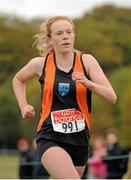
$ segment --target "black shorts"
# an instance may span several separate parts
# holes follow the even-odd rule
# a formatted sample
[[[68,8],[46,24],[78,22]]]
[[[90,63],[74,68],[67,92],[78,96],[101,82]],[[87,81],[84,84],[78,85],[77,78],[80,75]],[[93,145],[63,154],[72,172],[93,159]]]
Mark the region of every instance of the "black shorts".
[[[41,140],[37,143],[37,150],[40,157],[40,160],[42,156],[45,151],[50,148],[56,146],[60,147],[67,151],[67,152],[70,156],[72,160],[74,165],[77,166],[83,166],[87,164],[88,157],[89,153],[89,147],[85,146],[78,146],[65,143],[61,142],[54,141],[54,140],[43,139]]]

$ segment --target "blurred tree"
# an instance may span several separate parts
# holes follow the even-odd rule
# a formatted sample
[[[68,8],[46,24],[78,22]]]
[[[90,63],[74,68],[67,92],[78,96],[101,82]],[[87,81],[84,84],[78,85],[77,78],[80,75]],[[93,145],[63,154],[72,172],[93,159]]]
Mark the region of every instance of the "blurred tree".
[[[121,99],[120,105],[120,109],[122,118],[122,122],[121,131],[122,132],[120,136],[122,140],[123,144],[127,145],[128,147],[130,143],[131,131],[130,132],[131,117],[131,113],[130,109],[131,105],[131,81],[127,84],[127,88],[125,90]]]
[[[129,146],[131,145],[130,140],[131,133],[129,129],[130,127],[129,125],[131,121],[131,113],[130,108],[131,98],[130,94],[131,90],[131,80],[130,82],[131,76],[131,66],[127,66],[129,67],[125,67],[119,68],[112,73],[109,77],[110,81],[112,85],[115,90],[118,100],[114,107],[114,105],[107,104],[106,102],[97,97],[94,98],[93,109],[96,109],[92,112],[92,116],[91,131],[92,131],[94,135],[96,135],[102,132],[102,133],[107,129],[112,127],[116,128],[119,134],[120,141],[125,145]],[[94,112],[95,110],[95,114]]]
[[[14,98],[11,85],[10,86],[10,81],[1,86],[0,91],[0,140],[2,144],[3,147],[5,148],[9,147],[9,146],[14,148],[16,143],[16,140],[21,136],[21,132],[19,118],[19,111],[18,106]]]
[[[95,97],[93,101],[93,110],[94,108],[96,113],[92,112],[92,121],[91,129],[94,133],[92,134],[104,132],[104,130],[110,127],[115,127],[119,132],[122,143],[131,145],[129,138],[130,134],[129,128],[130,118],[130,90],[131,68],[130,54],[131,50],[131,38],[130,34],[131,30],[131,9],[123,8],[117,8],[109,5],[107,6],[97,7],[91,12],[86,14],[80,19],[74,19],[76,30],[76,36],[75,47],[86,53],[90,53],[95,56],[106,74],[109,78],[115,90],[118,97],[117,105],[113,106]],[[36,19],[28,21],[20,17],[13,16],[0,16],[0,142],[5,143],[4,146],[14,146],[19,137],[24,137],[31,140],[35,133],[35,127],[39,118],[40,102],[40,91],[39,86],[36,82],[37,78],[29,82],[29,86],[27,87],[28,101],[35,106],[36,112],[36,117],[32,122],[22,120],[18,106],[18,105],[12,91],[12,78],[17,71],[33,57],[38,56],[38,52],[34,49],[32,49],[33,36],[37,31],[41,22],[46,19]]]

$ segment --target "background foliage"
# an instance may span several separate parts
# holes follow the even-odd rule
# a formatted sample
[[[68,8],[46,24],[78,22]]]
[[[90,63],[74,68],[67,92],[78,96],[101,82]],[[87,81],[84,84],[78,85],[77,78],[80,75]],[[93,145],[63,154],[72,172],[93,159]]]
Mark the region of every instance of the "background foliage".
[[[118,100],[116,106],[107,103],[95,96],[94,95],[93,101],[91,130],[92,135],[104,134],[105,130],[111,127],[117,128],[121,143],[127,146],[131,146],[130,136],[131,134],[130,128],[131,120],[131,113],[130,109],[131,105],[131,62],[130,58],[131,46],[131,9],[118,8],[108,5],[94,9],[91,13],[87,13],[80,19],[73,19],[76,27],[76,37],[75,48],[91,54],[96,57],[103,70],[109,79],[118,96]],[[14,148],[18,139],[22,137],[28,138],[30,141],[35,135],[35,127],[39,118],[40,96],[40,89],[38,79],[32,80],[27,87],[28,101],[34,105],[37,113],[36,118],[31,122],[22,120],[18,106],[12,90],[12,79],[15,73],[32,58],[38,55],[35,49],[32,48],[33,37],[38,31],[39,26],[43,19],[35,19],[28,21],[19,17],[11,16],[5,16],[1,15],[0,18],[0,144],[1,148]]]

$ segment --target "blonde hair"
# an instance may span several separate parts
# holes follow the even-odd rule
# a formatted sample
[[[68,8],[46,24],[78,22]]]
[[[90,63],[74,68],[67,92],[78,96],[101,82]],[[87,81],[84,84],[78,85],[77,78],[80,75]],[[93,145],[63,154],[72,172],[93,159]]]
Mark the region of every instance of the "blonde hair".
[[[33,46],[35,46],[41,56],[45,56],[50,52],[54,51],[54,50],[53,46],[49,43],[49,39],[51,36],[51,25],[55,22],[60,20],[64,20],[70,22],[72,24],[73,32],[75,32],[75,28],[73,23],[71,19],[66,16],[55,16],[51,18],[50,18],[45,22],[41,24],[40,28],[40,32],[38,34],[34,35],[34,39]]]

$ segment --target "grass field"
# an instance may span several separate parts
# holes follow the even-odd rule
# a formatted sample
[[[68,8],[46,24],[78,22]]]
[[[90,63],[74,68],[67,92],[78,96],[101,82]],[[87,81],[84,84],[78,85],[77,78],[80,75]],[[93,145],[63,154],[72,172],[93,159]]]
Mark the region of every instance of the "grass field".
[[[19,161],[19,157],[16,155],[1,155],[0,158],[0,179],[14,179],[18,178],[18,171]]]

